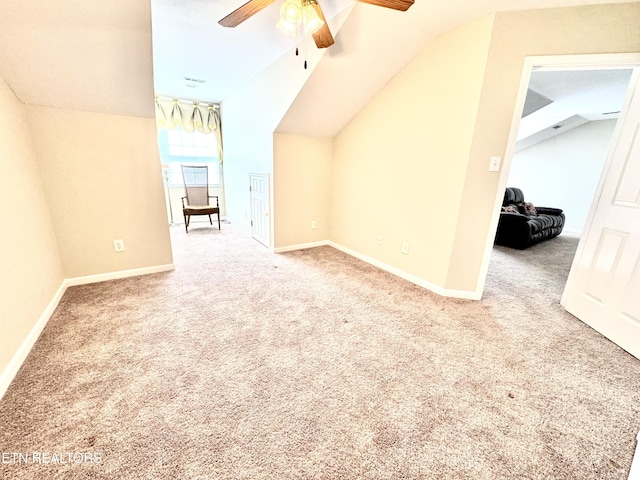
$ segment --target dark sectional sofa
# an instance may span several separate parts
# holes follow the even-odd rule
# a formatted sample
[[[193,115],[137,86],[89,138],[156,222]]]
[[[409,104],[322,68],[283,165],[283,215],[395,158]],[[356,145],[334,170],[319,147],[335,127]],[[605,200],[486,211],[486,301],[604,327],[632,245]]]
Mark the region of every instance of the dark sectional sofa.
[[[520,249],[524,249],[539,242],[553,238],[562,232],[565,222],[565,217],[561,208],[535,207],[529,203],[525,202],[522,190],[515,188],[506,188],[497,231],[494,244]]]

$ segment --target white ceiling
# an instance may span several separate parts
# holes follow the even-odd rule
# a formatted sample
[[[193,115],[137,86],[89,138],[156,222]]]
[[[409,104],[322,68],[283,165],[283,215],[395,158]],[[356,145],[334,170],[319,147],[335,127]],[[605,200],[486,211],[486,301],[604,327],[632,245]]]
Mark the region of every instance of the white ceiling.
[[[589,70],[580,69],[569,71],[534,71],[531,75],[528,96],[541,96],[552,101],[522,118],[518,133],[516,148],[517,152],[591,121],[614,119],[618,118],[618,113],[621,109],[632,73],[632,69],[609,69]]]
[[[150,0],[121,0],[0,0],[0,74],[24,103],[72,109],[150,117],[153,113],[153,84],[160,94],[221,102],[280,56],[290,51],[296,40],[283,37],[274,27],[279,1],[234,29],[218,26],[218,20],[242,4],[246,0]],[[305,97],[305,104],[321,122],[316,125],[308,114],[303,122],[291,112],[289,124],[280,127],[312,135],[331,136],[347,121],[433,37],[495,11],[605,3],[626,3],[622,0],[418,0],[406,13],[358,3],[339,32],[335,32],[336,42],[323,58],[300,95]],[[350,6],[350,0],[319,0],[327,16],[331,16]],[[204,78],[205,83],[195,89],[185,86],[184,77]],[[151,16],[153,20],[153,53],[151,47]]]
[[[596,108],[606,108],[612,97],[617,98],[626,91],[630,78],[631,70],[627,68],[608,68],[594,70],[578,69],[569,71],[565,70],[553,70],[549,71],[539,70],[532,72],[529,84],[529,88],[555,102],[574,98],[583,99],[587,96],[592,99],[587,103],[593,106],[594,102],[598,102]]]
[[[624,3],[625,0],[482,0],[472,2],[465,0],[418,0],[406,13],[357,2],[339,31],[332,24],[331,17],[349,5],[350,0],[319,0],[337,41],[323,57],[278,128],[279,132],[332,137],[403,67],[433,38],[488,14],[499,11],[606,3]],[[281,34],[275,27],[278,16],[279,1],[232,30],[220,27],[216,21],[243,4],[245,0],[225,0],[214,6],[204,0],[185,0],[176,3],[169,0],[152,0],[153,8],[155,85],[158,93],[202,100],[221,101],[276,59],[290,51],[297,41]],[[184,75],[205,79],[205,83],[195,88],[184,86]],[[185,28],[175,28],[180,24],[188,28],[189,34],[184,41]]]
[[[152,117],[154,109],[152,93],[153,81],[150,7],[147,1],[115,0],[0,0],[0,73],[23,103],[89,111]]]
[[[217,22],[248,0],[152,0],[152,11],[155,89],[157,93],[182,98],[191,98],[216,102],[220,102],[302,40],[285,34],[275,27],[279,17],[279,8],[282,2],[275,2],[235,28],[223,28]],[[323,0],[322,4],[323,12],[331,25],[331,18],[352,5],[352,0]],[[185,77],[206,81],[194,87],[185,82]]]

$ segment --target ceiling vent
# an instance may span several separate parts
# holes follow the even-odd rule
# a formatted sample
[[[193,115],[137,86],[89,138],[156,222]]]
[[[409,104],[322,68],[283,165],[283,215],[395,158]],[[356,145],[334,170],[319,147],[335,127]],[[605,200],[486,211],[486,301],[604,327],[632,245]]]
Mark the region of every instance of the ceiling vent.
[[[203,79],[199,79],[191,77],[184,77],[186,87],[187,86],[193,88],[197,87],[204,83],[207,81]]]

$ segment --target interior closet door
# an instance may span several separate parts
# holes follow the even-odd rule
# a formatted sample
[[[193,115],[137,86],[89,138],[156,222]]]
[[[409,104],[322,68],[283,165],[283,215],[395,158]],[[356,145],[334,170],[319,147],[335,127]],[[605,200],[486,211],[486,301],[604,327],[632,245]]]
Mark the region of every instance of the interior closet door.
[[[268,247],[270,246],[270,224],[269,201],[269,179],[268,175],[260,174],[250,174],[250,191],[252,236],[259,242]]]

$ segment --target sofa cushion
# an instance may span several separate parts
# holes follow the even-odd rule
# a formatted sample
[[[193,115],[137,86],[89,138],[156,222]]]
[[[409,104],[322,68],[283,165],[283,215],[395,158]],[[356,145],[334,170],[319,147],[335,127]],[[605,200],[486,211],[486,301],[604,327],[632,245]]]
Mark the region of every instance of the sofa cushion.
[[[516,204],[520,204],[524,203],[524,195],[521,189],[517,188],[510,187],[505,189],[505,194],[503,200],[503,205]]]
[[[529,222],[529,217],[519,213],[503,212],[499,215],[502,221],[511,225],[525,225]]]
[[[529,222],[531,227],[531,233],[537,233],[542,231],[545,229],[550,228],[554,226],[554,221],[552,217],[547,215],[540,215],[538,216],[529,218]]]

